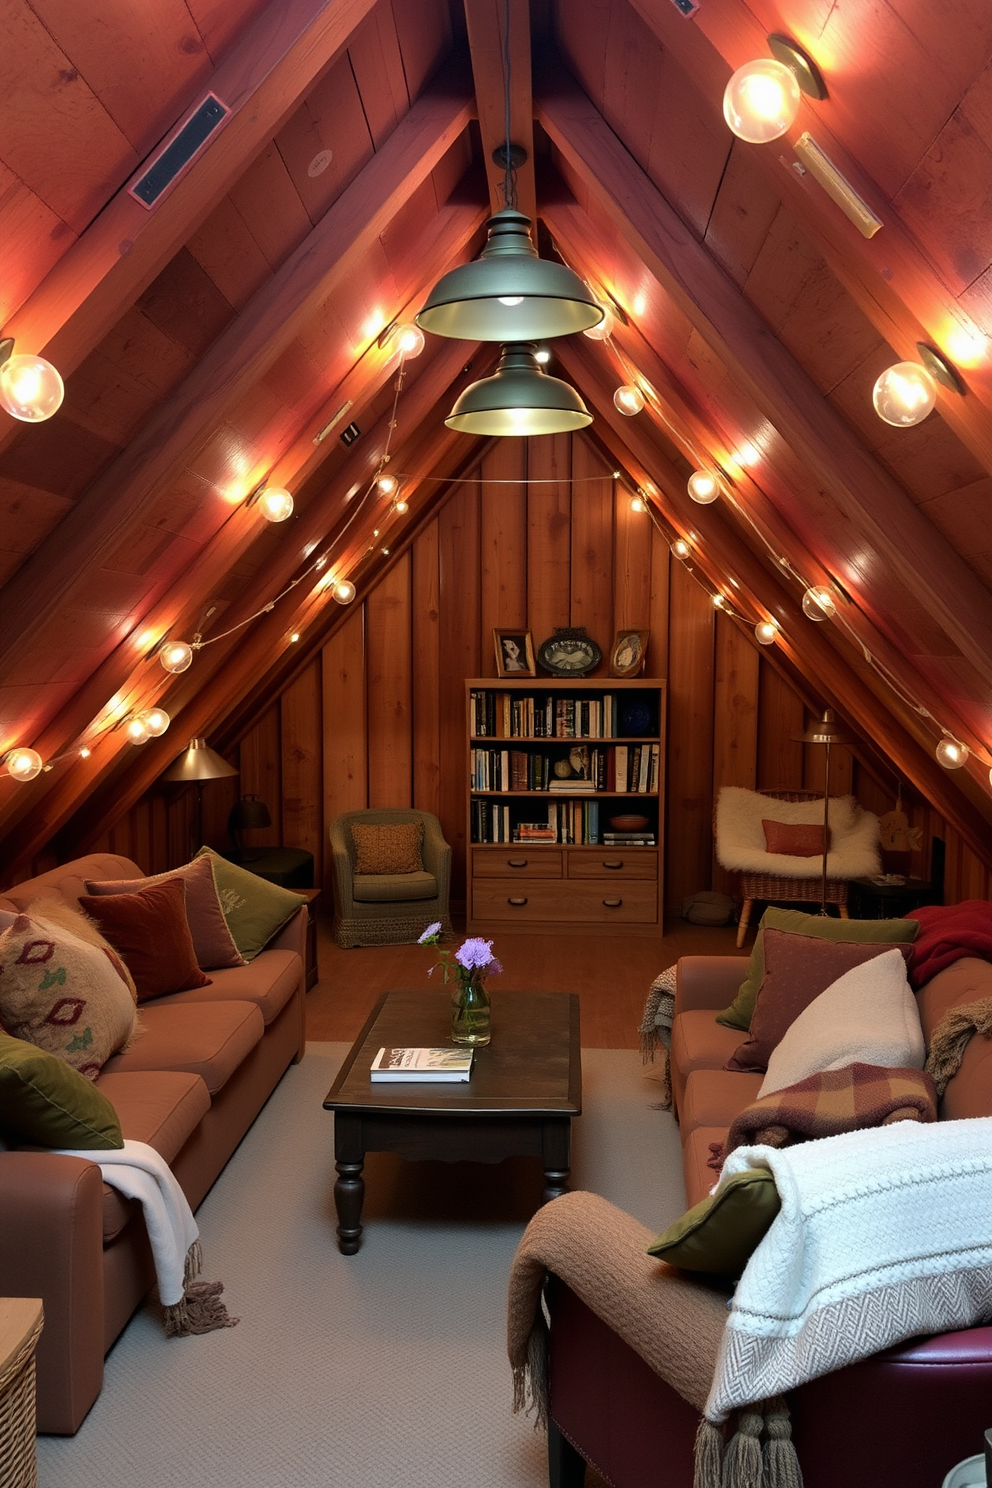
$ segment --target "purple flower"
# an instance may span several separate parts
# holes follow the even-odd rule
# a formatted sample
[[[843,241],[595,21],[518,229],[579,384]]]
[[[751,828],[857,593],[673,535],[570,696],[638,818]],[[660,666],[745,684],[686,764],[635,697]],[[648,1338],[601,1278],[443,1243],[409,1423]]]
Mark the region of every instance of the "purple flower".
[[[455,959],[469,971],[486,969],[493,974],[502,970],[492,951],[492,941],[477,937],[466,939],[455,953]]]
[[[436,943],[440,932],[442,928],[442,923],[438,920],[428,926],[418,939],[418,944],[431,944]]]

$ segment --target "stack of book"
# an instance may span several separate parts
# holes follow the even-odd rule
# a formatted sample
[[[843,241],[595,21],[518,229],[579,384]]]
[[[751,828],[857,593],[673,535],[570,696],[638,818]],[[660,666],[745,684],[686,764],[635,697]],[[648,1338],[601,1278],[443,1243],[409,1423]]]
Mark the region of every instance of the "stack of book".
[[[622,845],[634,845],[655,846],[655,835],[653,831],[646,830],[639,832],[623,832],[603,831],[603,845],[611,846]]]
[[[575,778],[568,778],[562,779],[554,777],[550,780],[548,788],[550,792],[569,794],[592,793],[596,790],[595,782],[589,779]]]

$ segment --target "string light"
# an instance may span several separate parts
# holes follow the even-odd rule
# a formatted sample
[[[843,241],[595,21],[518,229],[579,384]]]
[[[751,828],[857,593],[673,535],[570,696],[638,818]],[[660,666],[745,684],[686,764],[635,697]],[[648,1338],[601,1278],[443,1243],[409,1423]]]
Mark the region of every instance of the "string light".
[[[772,620],[768,619],[758,622],[755,626],[755,636],[758,643],[763,646],[769,646],[775,644],[780,627]]]
[[[394,345],[399,351],[402,357],[407,360],[417,357],[423,350],[425,343],[425,335],[415,323],[404,323],[396,327],[392,340]]]
[[[967,746],[946,733],[936,746],[935,753],[937,761],[945,768],[949,770],[957,769],[964,766],[971,752]]]
[[[636,494],[630,500],[630,510],[635,513],[641,514],[647,511],[647,504],[642,495]]]
[[[677,538],[671,544],[671,551],[674,556],[682,562],[690,556],[691,550],[689,543],[684,538]]]
[[[293,497],[286,489],[278,487],[266,487],[258,497],[258,504],[262,514],[268,522],[279,523],[286,520],[292,515],[294,507]]]
[[[334,582],[332,589],[332,596],[339,605],[347,605],[353,601],[357,592],[356,586],[348,578]]]
[[[43,761],[41,755],[34,749],[27,747],[17,747],[6,752],[0,760],[0,765],[5,766],[9,776],[20,782],[27,782],[37,777],[43,769]]]
[[[896,427],[910,427],[922,422],[932,410],[936,401],[936,385],[928,370],[918,363],[907,361],[892,365],[878,377],[873,389],[873,404],[876,412],[882,420]]]
[[[86,746],[82,746],[79,751],[80,758],[85,759],[90,758],[92,751]]]
[[[179,641],[165,641],[159,652],[159,657],[161,664],[166,671],[175,674],[184,672],[190,667],[193,657],[192,647],[187,643]]]
[[[62,404],[64,396],[64,385],[60,375],[53,365],[42,357],[26,354],[13,355],[14,341],[8,338],[0,342],[0,406],[13,417],[23,422],[41,422],[53,416]]]
[[[805,615],[815,623],[834,618],[836,614],[836,606],[829,589],[821,585],[815,585],[807,588],[802,598],[802,608]]]
[[[724,121],[738,138],[751,143],[767,143],[783,135],[795,120],[801,101],[800,85],[791,69],[773,58],[763,58],[749,62],[735,71],[726,86],[723,102]]]
[[[390,474],[380,474],[377,479],[377,486],[379,494],[385,497],[391,497],[398,491],[400,483],[396,477]]]
[[[393,509],[397,514],[404,515],[409,511],[409,504],[404,498],[398,498],[393,505]]]
[[[161,737],[168,729],[171,721],[170,716],[163,708],[156,706],[142,711],[138,716],[144,722],[148,735],[152,737]]]
[[[290,643],[296,643],[300,640],[301,636],[299,632],[292,632],[289,637]]]
[[[688,494],[692,500],[698,504],[710,504],[716,500],[720,491],[719,483],[713,475],[703,470],[697,470],[689,478],[687,485]]]
[[[593,340],[607,340],[612,336],[615,320],[612,310],[600,300],[599,305],[603,312],[603,319],[599,323],[584,330],[583,334]]]

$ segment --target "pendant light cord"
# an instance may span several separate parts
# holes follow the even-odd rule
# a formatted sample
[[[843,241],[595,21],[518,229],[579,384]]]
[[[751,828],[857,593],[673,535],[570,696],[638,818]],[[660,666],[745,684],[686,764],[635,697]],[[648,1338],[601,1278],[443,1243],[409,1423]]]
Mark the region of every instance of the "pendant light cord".
[[[517,208],[517,180],[516,171],[512,164],[511,145],[511,106],[510,102],[511,88],[510,17],[510,0],[505,0],[504,14],[503,62],[505,130],[503,195],[505,208]]]

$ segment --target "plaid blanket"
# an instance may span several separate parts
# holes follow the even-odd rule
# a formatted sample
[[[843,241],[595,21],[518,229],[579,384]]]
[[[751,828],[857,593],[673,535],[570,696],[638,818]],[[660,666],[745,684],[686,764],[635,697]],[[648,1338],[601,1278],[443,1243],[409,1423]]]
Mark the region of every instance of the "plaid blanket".
[[[929,1122],[937,1120],[936,1095],[933,1079],[923,1071],[906,1068],[889,1068],[857,1063],[834,1070],[817,1073],[789,1087],[771,1093],[745,1108],[736,1118],[724,1143],[712,1143],[709,1166],[719,1171],[728,1155],[742,1145],[762,1145],[780,1148],[805,1140],[822,1138],[902,1120]]]

